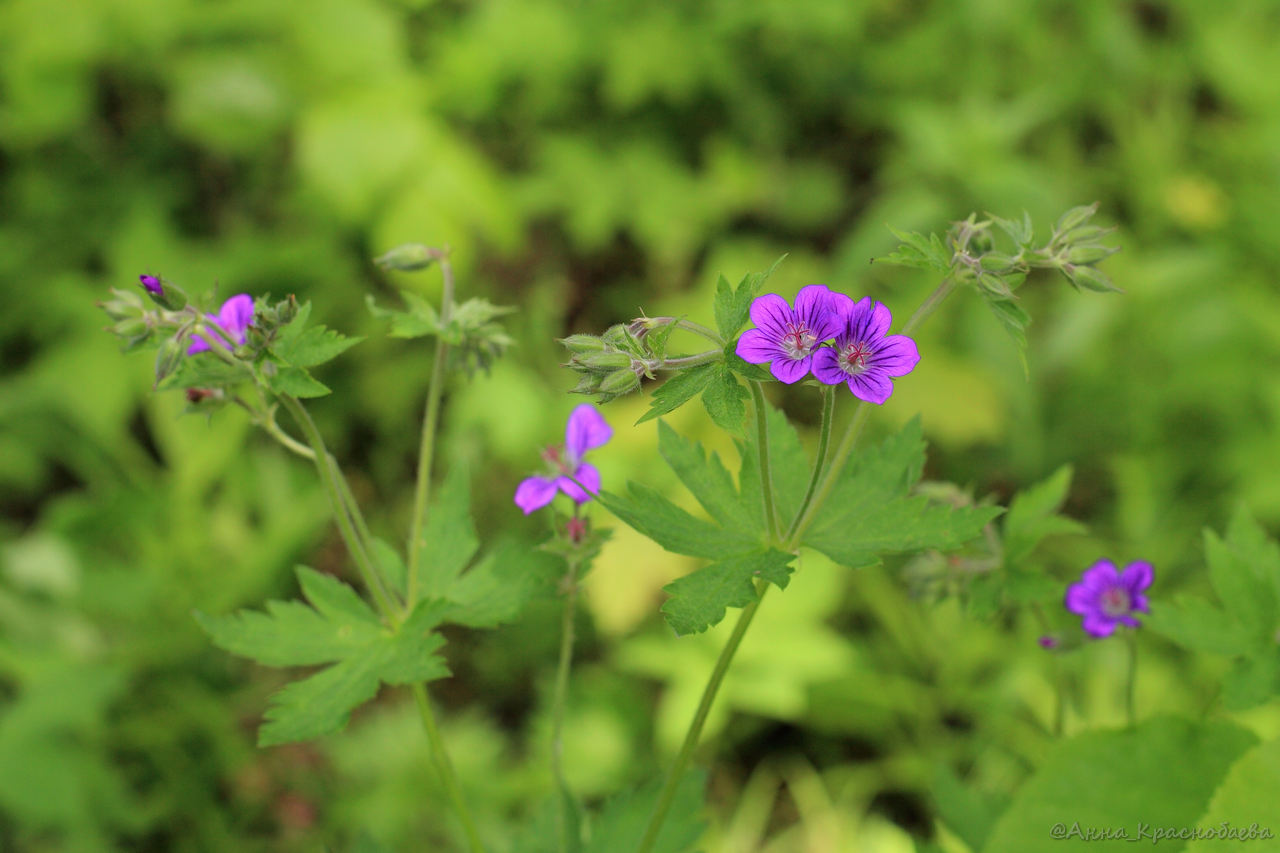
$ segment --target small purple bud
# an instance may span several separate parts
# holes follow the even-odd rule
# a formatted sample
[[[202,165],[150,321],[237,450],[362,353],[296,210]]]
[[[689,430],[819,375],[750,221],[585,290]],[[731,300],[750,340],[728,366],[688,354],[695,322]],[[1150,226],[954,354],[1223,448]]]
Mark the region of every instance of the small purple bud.
[[[1057,637],[1050,635],[1044,635],[1038,638],[1038,644],[1043,648],[1049,650],[1055,649],[1060,645],[1060,641]]]
[[[145,290],[153,296],[159,297],[164,295],[164,290],[161,281],[158,277],[147,274],[139,275],[140,281]]]

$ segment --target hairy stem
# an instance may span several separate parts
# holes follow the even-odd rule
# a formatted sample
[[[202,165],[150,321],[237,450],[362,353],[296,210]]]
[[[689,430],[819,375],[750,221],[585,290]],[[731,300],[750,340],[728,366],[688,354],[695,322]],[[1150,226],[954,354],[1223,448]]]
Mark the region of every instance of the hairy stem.
[[[1135,704],[1135,693],[1137,669],[1137,659],[1138,655],[1137,648],[1136,632],[1132,630],[1125,631],[1128,648],[1128,670],[1126,692],[1126,714],[1129,727],[1134,727],[1136,723]]]
[[[295,397],[280,394],[280,400],[297,422],[313,450],[316,467],[329,498],[341,534],[364,581],[383,615],[394,628],[400,623],[397,610],[358,532],[352,517],[360,512],[349,508],[347,487],[333,457],[329,454],[318,429],[307,411]]]
[[[571,557],[568,562],[568,570],[563,581],[566,587],[558,665],[556,673],[552,707],[552,731],[551,760],[553,773],[563,802],[558,810],[558,827],[561,852],[566,853],[575,847],[569,843],[570,833],[576,829],[572,824],[570,812],[572,795],[562,766],[563,740],[563,730],[567,693],[575,635],[574,619],[578,589],[578,577],[579,563],[577,557]],[[578,509],[575,504],[575,518]]]
[[[723,354],[721,350],[710,350],[692,355],[656,360],[645,361],[645,366],[650,370],[679,370],[712,362],[719,360]]]
[[[684,318],[666,317],[654,317],[648,319],[648,323],[674,324],[679,328],[696,334],[723,348],[725,342],[716,332],[707,327]]]
[[[757,427],[757,439],[760,479],[766,525],[770,540],[776,542],[778,537],[778,528],[771,475],[771,464],[769,446],[769,434],[766,405],[760,381],[748,382],[752,395]]]
[[[429,743],[431,756],[444,786],[448,797],[462,825],[468,840],[469,849],[474,853],[484,853],[485,849],[477,831],[475,823],[466,805],[456,773],[448,756],[429,701],[425,685],[419,683],[412,686],[412,690]]]
[[[449,349],[443,331],[450,321],[455,290],[453,273],[446,253],[440,253],[439,262],[443,280],[442,303],[439,315],[442,332],[437,337],[435,359],[429,386],[421,434],[413,513],[411,520],[406,550],[407,558],[406,607],[411,610],[416,603],[418,593],[420,540],[427,513],[435,445]]]
[[[793,541],[800,520],[804,517],[823,471],[830,440],[835,400],[834,387],[825,385],[822,390],[823,400],[823,407],[818,448],[810,481],[803,499],[786,536],[788,542]]]
[[[757,600],[744,607],[729,639],[719,657],[705,687],[700,701],[679,753],[665,778],[654,812],[651,816],[637,853],[650,853],[657,839],[666,815],[672,804],[680,781],[690,763],[716,695],[747,630],[768,588],[767,584],[757,583]]]

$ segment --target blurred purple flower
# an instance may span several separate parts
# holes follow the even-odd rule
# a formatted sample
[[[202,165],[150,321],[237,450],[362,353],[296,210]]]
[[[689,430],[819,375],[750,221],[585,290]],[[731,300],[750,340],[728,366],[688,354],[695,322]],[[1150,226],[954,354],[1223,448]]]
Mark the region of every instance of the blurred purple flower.
[[[164,290],[161,281],[158,277],[147,274],[139,275],[140,281],[145,290],[155,296],[163,296]]]
[[[238,294],[224,302],[217,315],[206,314],[208,321],[223,330],[227,337],[239,344],[244,344],[246,337],[246,330],[252,324],[254,316],[254,302],[252,297],[246,294]],[[201,334],[193,335],[192,342],[187,351],[188,356],[211,349],[209,343]],[[211,332],[210,337],[222,347],[229,348],[222,336]]]
[[[911,338],[900,335],[887,335],[892,319],[889,308],[866,297],[856,303],[852,303],[843,314],[833,347],[820,349],[814,356],[813,373],[822,382],[833,386],[845,381],[855,397],[876,404],[883,404],[893,392],[891,378],[906,375],[914,369],[920,358],[916,344]]]
[[[526,515],[550,503],[559,489],[580,504],[591,500],[591,495],[599,491],[601,480],[597,468],[581,460],[588,450],[602,446],[612,438],[612,430],[593,405],[585,403],[575,408],[568,418],[564,445],[547,447],[542,456],[552,469],[552,476],[543,477],[535,476],[527,478],[519,484],[514,496],[514,501]]]
[[[1149,606],[1144,591],[1151,585],[1154,575],[1153,567],[1147,562],[1132,562],[1121,572],[1110,560],[1100,560],[1084,572],[1080,582],[1070,585],[1065,596],[1065,608],[1083,617],[1083,630],[1095,637],[1105,637],[1114,633],[1117,623],[1136,628],[1141,624],[1130,614],[1134,612],[1149,613]]]
[[[750,317],[757,327],[743,333],[736,345],[736,355],[753,364],[772,362],[770,372],[779,380],[788,384],[794,383],[809,373],[819,346],[838,332],[843,311],[851,301],[846,295],[833,292],[823,284],[805,286],[797,293],[794,310],[779,294],[766,294],[756,298],[750,306]]]
[[[1060,644],[1060,640],[1056,637],[1052,635],[1043,635],[1038,638],[1038,643],[1043,649],[1050,650],[1057,648]]]

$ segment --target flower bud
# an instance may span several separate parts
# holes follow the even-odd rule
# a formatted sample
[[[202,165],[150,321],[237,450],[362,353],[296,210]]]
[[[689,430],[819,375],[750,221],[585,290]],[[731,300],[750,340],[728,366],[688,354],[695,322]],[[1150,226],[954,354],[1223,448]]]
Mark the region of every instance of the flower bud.
[[[626,394],[639,388],[641,383],[639,377],[634,371],[627,367],[615,371],[604,376],[600,381],[597,391],[603,394],[618,396]]]
[[[1098,203],[1096,202],[1090,205],[1074,207],[1063,214],[1055,225],[1055,233],[1062,234],[1082,225],[1097,212]]]
[[[155,364],[155,384],[158,385],[174,371],[181,362],[185,355],[185,348],[177,338],[170,338],[161,344],[157,352]]]
[[[595,353],[590,353],[573,356],[573,363],[590,370],[603,372],[615,370],[619,368],[630,368],[633,359],[625,353],[614,351],[604,351]]]
[[[979,262],[982,269],[989,272],[1001,273],[1006,272],[1014,268],[1015,264],[1014,258],[1006,254],[995,252],[991,252],[980,256]]]
[[[415,271],[428,268],[438,257],[438,251],[418,243],[412,243],[398,246],[375,258],[374,262],[386,269],[405,271]]]
[[[117,321],[139,317],[144,313],[144,306],[140,296],[132,291],[125,291],[113,288],[111,292],[114,298],[98,303],[113,321]]]
[[[1114,285],[1109,277],[1092,267],[1088,266],[1073,266],[1069,264],[1062,269],[1072,284],[1077,287],[1100,292],[1120,292],[1120,288]]]
[[[1088,264],[1095,263],[1104,259],[1119,251],[1118,247],[1109,247],[1098,245],[1082,245],[1071,248],[1067,255],[1069,263],[1076,264]]]
[[[599,337],[583,334],[575,334],[559,340],[561,344],[574,354],[601,352],[605,350],[606,345]]]
[[[601,382],[602,377],[598,374],[592,373],[586,373],[581,375],[577,386],[572,389],[570,393],[587,394],[594,394],[598,392]]]

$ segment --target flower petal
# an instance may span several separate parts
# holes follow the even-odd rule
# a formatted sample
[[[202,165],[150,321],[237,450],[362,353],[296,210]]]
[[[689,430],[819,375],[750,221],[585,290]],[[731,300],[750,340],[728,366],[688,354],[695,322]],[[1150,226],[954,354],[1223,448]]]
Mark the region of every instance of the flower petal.
[[[898,335],[891,335],[883,338],[870,362],[870,366],[885,373],[888,377],[898,377],[910,373],[918,363],[920,358],[916,342],[909,337]]]
[[[514,502],[527,515],[551,502],[556,492],[556,482],[542,477],[529,477],[520,483],[514,495]]]
[[[1101,610],[1098,603],[1098,591],[1082,583],[1077,583],[1069,586],[1064,599],[1064,605],[1068,611],[1083,615]]]
[[[245,339],[245,330],[252,324],[254,316],[254,299],[247,294],[239,294],[228,299],[220,308],[218,318],[219,324],[228,332],[229,336],[239,343],[243,343]]]
[[[1126,566],[1119,578],[1119,582],[1130,593],[1131,597],[1146,589],[1152,584],[1154,577],[1154,570],[1150,563],[1143,561],[1136,561]]]
[[[583,462],[574,472],[574,477],[562,476],[556,478],[555,483],[557,487],[576,502],[580,504],[591,500],[591,493],[598,493],[600,486],[600,474],[594,466]],[[575,478],[585,486],[586,491],[574,481]]]
[[[813,357],[813,354],[800,359],[794,359],[784,356],[775,358],[770,369],[771,373],[780,381],[786,384],[792,384],[801,379],[808,374]]]
[[[837,351],[831,347],[822,347],[813,352],[811,368],[813,375],[822,382],[829,385],[836,385],[847,381],[849,377],[839,366],[839,357]]]
[[[776,337],[771,337],[766,331],[759,329],[750,329],[743,333],[739,339],[735,350],[737,355],[745,361],[755,364],[762,364],[785,356]]]
[[[148,274],[144,274],[139,276],[140,281],[145,290],[154,295],[159,296],[163,295],[163,287],[159,278]]]
[[[1103,615],[1098,613],[1092,613],[1084,616],[1083,623],[1083,628],[1086,632],[1095,637],[1105,637],[1110,635],[1115,631],[1116,622]]]
[[[201,335],[193,335],[190,345],[187,350],[187,355],[192,355],[211,349],[206,340]]]
[[[1122,615],[1115,618],[1117,622],[1131,628],[1137,628],[1141,627],[1141,623],[1136,619],[1128,615]]]
[[[609,441],[613,433],[612,429],[595,407],[589,403],[579,404],[571,413],[566,424],[566,448],[571,459],[575,461],[580,460],[586,451],[603,445]]]
[[[1081,583],[1086,586],[1097,591],[1101,591],[1107,588],[1119,585],[1119,573],[1113,561],[1103,559],[1096,562],[1082,574]]]
[[[1147,597],[1140,593],[1132,593],[1130,601],[1131,611],[1150,613],[1149,604]]]
[[[842,322],[843,316],[835,297],[844,295],[834,293],[825,285],[814,284],[803,287],[797,294],[795,302],[795,313],[814,335],[819,342],[832,338],[839,332]]]
[[[865,297],[854,305],[854,309],[847,318],[846,327],[851,340],[868,342],[877,340],[885,336],[892,322],[891,312],[884,304],[872,301],[869,297]]]
[[[785,334],[787,324],[794,322],[794,313],[784,298],[772,293],[757,297],[751,304],[749,311],[752,322],[759,328],[769,333],[771,337],[779,339]]]
[[[892,383],[887,375],[877,372],[868,372],[849,377],[848,385],[852,393],[859,399],[879,405],[883,404],[891,396],[893,389]]]

